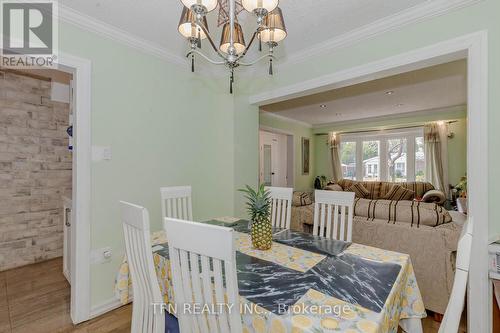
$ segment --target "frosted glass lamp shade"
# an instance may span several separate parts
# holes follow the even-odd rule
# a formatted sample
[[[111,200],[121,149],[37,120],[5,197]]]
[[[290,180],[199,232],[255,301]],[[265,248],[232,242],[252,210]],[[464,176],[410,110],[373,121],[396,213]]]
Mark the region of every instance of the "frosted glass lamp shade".
[[[234,27],[233,40],[234,38],[234,45],[237,54],[241,54],[246,48],[243,32],[241,25],[235,22]],[[230,23],[226,23],[223,27],[221,40],[220,45],[220,51],[227,54],[230,46]]]
[[[205,39],[207,37],[203,30],[199,26],[196,22],[195,16],[189,8],[185,7],[184,6],[178,26],[178,30],[181,35],[186,38],[198,38],[198,35],[201,39]],[[203,17],[202,21],[206,29],[208,30],[208,26],[206,17]]]
[[[200,5],[204,7],[205,7],[207,12],[211,12],[213,10],[217,7],[218,1],[216,0],[181,0],[181,1],[187,8],[191,8],[194,5]]]
[[[279,4],[279,0],[242,0],[242,4],[245,9],[250,12],[254,12],[254,10],[264,9],[268,12],[270,12],[274,10],[278,5]]]
[[[260,33],[260,38],[262,42],[267,43],[277,43],[285,39],[287,35],[286,27],[284,21],[281,9],[277,7],[264,18],[263,25],[265,28]]]

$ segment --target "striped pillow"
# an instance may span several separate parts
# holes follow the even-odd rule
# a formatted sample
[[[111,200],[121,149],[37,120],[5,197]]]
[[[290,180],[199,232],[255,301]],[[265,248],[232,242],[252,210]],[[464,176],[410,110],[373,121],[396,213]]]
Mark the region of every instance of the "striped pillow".
[[[312,200],[310,194],[307,192],[294,192],[293,195],[292,201],[292,205],[297,207],[302,206],[310,205],[312,204]]]
[[[404,200],[413,200],[415,196],[415,192],[410,190],[406,189],[400,185],[393,185],[389,191],[382,199],[397,201]]]
[[[348,192],[354,192],[356,197],[359,198],[367,198],[370,194],[370,192],[366,189],[364,185],[360,183],[356,183],[347,189]]]

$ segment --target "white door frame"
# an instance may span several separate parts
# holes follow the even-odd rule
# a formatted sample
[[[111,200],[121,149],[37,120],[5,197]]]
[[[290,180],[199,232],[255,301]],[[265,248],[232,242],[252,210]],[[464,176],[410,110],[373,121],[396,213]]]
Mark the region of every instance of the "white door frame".
[[[287,137],[287,187],[294,187],[295,181],[295,136],[293,132],[280,129],[263,125],[259,125],[259,132],[262,131],[273,133],[286,135]],[[289,161],[293,161],[290,164]]]
[[[74,99],[73,119],[74,137],[73,164],[72,170],[73,180],[72,192],[71,241],[71,305],[70,310],[72,321],[76,324],[88,320],[90,312],[90,211],[91,189],[91,61],[60,52],[58,62],[63,67],[59,69],[65,72],[68,67],[73,75]]]
[[[467,165],[469,201],[469,218],[474,220],[474,234],[472,246],[471,262],[468,293],[468,332],[491,332],[491,291],[488,276],[488,191],[488,32],[484,30],[441,42],[425,47],[377,61],[337,72],[306,81],[272,90],[249,97],[250,104],[260,106],[329,90],[438,64],[453,60],[467,58],[468,62],[468,147],[473,149],[468,149]]]

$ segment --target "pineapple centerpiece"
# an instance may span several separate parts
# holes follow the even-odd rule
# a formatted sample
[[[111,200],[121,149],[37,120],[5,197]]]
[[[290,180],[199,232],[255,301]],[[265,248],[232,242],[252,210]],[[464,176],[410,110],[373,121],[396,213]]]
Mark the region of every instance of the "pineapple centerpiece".
[[[270,193],[265,190],[264,184],[261,184],[257,190],[257,191],[246,185],[246,189],[239,189],[246,194],[245,197],[248,200],[247,207],[252,222],[251,227],[251,238],[253,247],[260,250],[267,250],[271,248],[272,242],[272,229],[270,217],[271,205]]]

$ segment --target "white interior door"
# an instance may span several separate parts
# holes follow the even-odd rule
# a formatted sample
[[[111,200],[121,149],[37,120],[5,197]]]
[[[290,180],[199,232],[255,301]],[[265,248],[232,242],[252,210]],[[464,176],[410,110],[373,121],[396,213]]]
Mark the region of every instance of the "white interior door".
[[[260,182],[265,184],[267,186],[272,186],[287,187],[287,139],[285,135],[262,131],[260,131]]]

